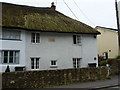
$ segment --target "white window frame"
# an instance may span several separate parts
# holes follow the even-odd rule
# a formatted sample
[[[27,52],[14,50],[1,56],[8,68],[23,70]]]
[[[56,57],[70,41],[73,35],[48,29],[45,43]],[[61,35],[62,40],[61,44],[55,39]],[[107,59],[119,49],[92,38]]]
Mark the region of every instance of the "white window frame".
[[[74,58],[72,59],[73,63],[73,68],[80,68],[81,58]],[[74,61],[75,61],[75,62],[74,63]]]
[[[39,70],[40,68],[40,57],[33,57],[29,58],[31,59],[31,70]],[[34,62],[33,67],[32,69],[32,66],[32,59],[34,60],[33,64]],[[38,63],[37,61],[38,58]],[[37,66],[38,64],[38,68]]]
[[[31,43],[34,44],[39,44],[40,42],[40,32],[32,32],[31,35]],[[37,43],[37,34],[39,34],[39,41]],[[32,34],[36,34],[35,35],[34,37],[35,37],[34,39]],[[32,41],[35,40],[35,42]]]
[[[57,68],[58,64],[57,66],[57,60],[51,60],[50,63],[50,67],[53,68]],[[52,61],[55,62],[55,65],[52,65]]]
[[[6,50],[2,50],[1,56],[2,60],[2,64],[13,64],[19,64],[19,59],[20,61],[19,55],[20,57],[20,51],[18,50]],[[4,55],[5,51],[6,51],[8,55],[7,56],[7,63],[4,63],[4,60],[5,56]],[[13,56],[12,59],[13,57],[13,62],[11,63],[10,60],[10,52],[12,51],[13,52]],[[18,53],[18,57],[14,55],[17,55]],[[16,62],[14,61],[17,60]]]
[[[82,45],[82,38],[81,35],[78,35],[78,34],[77,35],[73,35],[73,43],[74,45],[80,45],[80,46]],[[77,39],[74,41],[74,36],[75,36],[75,39]],[[75,41],[76,41],[76,42]],[[74,43],[75,42],[75,43]]]

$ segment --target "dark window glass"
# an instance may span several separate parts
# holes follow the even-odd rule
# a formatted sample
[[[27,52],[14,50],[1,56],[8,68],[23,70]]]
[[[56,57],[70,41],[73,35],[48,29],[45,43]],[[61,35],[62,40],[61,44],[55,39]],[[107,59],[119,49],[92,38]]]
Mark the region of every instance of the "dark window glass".
[[[36,43],[40,43],[40,34],[38,33],[36,33]]]
[[[76,44],[76,35],[73,35],[73,44]]]
[[[9,63],[13,63],[13,51],[10,51],[9,54]]]
[[[34,69],[34,58],[31,58],[31,69]]]
[[[8,63],[8,51],[4,51],[4,58],[3,63]]]
[[[35,43],[35,33],[32,33],[31,38],[31,42],[34,43]]]
[[[56,61],[51,61],[51,65],[56,65]]]
[[[36,69],[40,68],[39,67],[39,58],[36,58]]]

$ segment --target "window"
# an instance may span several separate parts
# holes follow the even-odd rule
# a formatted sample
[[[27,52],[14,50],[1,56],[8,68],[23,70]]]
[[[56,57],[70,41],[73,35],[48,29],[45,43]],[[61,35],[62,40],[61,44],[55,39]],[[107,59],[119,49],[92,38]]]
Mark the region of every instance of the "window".
[[[73,67],[75,68],[79,68],[80,66],[80,58],[73,58]]]
[[[50,67],[57,67],[57,60],[51,60]]]
[[[40,33],[32,33],[31,36],[31,42],[34,43],[40,43]]]
[[[31,69],[39,69],[39,58],[31,58]]]
[[[7,64],[11,63],[12,64],[18,64],[19,62],[19,51],[2,51],[2,63]]]
[[[73,44],[81,44],[81,36],[79,35],[73,35]]]
[[[21,32],[16,30],[17,31],[13,30],[3,30],[2,33],[2,39],[13,40],[20,40],[20,38]]]

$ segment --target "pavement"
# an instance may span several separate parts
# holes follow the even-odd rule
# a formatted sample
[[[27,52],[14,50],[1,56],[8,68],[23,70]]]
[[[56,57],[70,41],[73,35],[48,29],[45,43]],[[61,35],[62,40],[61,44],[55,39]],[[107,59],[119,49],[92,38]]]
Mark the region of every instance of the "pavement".
[[[111,76],[111,79],[101,80],[102,81],[88,82],[78,83],[69,85],[65,85],[52,87],[53,88],[85,88],[90,89],[94,88],[99,89],[110,87],[118,87],[120,84],[119,80],[120,82],[119,78],[120,80],[120,76]]]

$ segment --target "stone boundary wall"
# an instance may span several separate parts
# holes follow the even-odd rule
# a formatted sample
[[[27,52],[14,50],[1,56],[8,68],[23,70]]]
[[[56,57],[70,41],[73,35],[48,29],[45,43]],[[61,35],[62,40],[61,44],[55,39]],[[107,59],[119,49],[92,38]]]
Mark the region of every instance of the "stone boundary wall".
[[[120,74],[120,59],[112,59],[108,61],[108,63],[110,66],[110,74],[112,75],[116,74]]]
[[[87,68],[71,69],[54,70],[35,71],[21,71],[17,72],[3,73],[2,76],[2,84],[3,88],[42,88],[54,86],[61,85],[65,85],[75,83],[88,81],[92,81],[106,79],[108,76],[108,69],[105,67],[100,67],[96,68],[92,67],[94,68]]]

